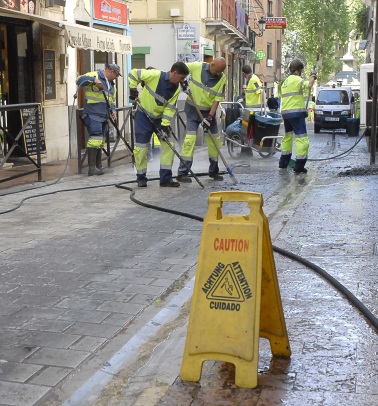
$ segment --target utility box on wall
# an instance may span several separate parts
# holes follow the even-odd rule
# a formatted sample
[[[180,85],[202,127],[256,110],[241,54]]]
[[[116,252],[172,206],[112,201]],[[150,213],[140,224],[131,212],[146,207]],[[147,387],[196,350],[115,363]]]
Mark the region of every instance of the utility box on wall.
[[[180,10],[178,9],[170,9],[170,16],[173,17],[179,17],[180,15]]]

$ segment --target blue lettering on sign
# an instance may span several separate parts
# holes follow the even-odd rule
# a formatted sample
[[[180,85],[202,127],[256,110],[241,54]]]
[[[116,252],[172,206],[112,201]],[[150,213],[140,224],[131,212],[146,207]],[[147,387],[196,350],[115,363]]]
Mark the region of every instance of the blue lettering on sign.
[[[113,7],[112,10],[113,13],[116,14],[121,14],[121,10],[115,7]]]
[[[106,3],[102,3],[101,6],[101,11],[110,13],[111,12],[111,8],[110,5],[104,4]]]

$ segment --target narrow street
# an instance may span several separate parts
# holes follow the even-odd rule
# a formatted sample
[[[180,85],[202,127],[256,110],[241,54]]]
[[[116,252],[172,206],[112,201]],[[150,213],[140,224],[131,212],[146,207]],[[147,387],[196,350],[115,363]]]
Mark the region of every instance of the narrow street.
[[[146,208],[132,202],[127,191],[114,187],[114,184],[134,180],[133,168],[129,164],[116,167],[102,177],[71,176],[54,185],[39,190],[0,196],[0,212],[15,206],[26,196],[54,192],[49,195],[28,200],[18,210],[2,215],[0,345],[0,382],[1,404],[17,406],[93,405],[97,406],[204,405],[372,405],[378,403],[377,366],[376,354],[378,350],[377,332],[351,304],[325,280],[303,265],[279,254],[274,254],[292,355],[289,360],[272,358],[268,341],[260,338],[258,384],[256,389],[237,388],[234,383],[235,369],[232,365],[213,360],[205,362],[200,383],[182,382],[179,377],[201,234],[202,223],[192,219]],[[239,182],[235,187],[226,174],[223,182],[216,182],[203,175],[204,192],[196,183],[184,184],[177,190],[159,188],[158,182],[151,181],[144,190],[136,188],[135,198],[142,202],[205,217],[209,192],[238,190],[262,193],[273,245],[305,258],[324,269],[354,294],[377,317],[376,275],[378,267],[377,238],[378,188],[376,167],[362,175],[358,168],[368,166],[369,156],[364,138],[344,159],[308,162],[308,174],[294,174],[292,170],[278,170],[279,153],[265,160],[257,155],[237,160],[229,158],[226,147],[222,149]],[[310,159],[322,159],[337,155],[353,146],[356,139],[343,134],[313,133],[310,123]],[[207,150],[200,145],[195,156],[193,170],[200,174],[207,171]],[[227,212],[238,214],[249,213],[242,203],[225,206]],[[148,170],[151,178],[157,177],[159,164],[156,155]],[[81,189],[96,185],[100,188]]]

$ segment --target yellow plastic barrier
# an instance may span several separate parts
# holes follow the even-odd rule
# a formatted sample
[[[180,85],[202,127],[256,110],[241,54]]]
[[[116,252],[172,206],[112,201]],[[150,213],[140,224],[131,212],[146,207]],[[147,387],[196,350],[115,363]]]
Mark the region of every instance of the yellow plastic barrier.
[[[194,289],[184,352],[180,375],[181,379],[188,381],[200,381],[203,362],[207,360],[218,360],[233,363],[236,367],[235,382],[237,386],[252,388],[257,387],[257,378],[259,343],[259,336],[269,339],[273,356],[290,357],[291,353],[281,301],[267,219],[262,210],[263,199],[261,193],[229,191],[210,193],[208,201],[208,211],[204,220]],[[249,215],[222,215],[222,202],[246,202],[250,211]]]

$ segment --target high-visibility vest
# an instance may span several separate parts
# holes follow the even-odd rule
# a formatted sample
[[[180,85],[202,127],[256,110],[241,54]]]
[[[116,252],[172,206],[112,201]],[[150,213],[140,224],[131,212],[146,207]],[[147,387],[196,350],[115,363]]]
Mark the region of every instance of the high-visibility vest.
[[[225,92],[226,77],[223,72],[219,75],[219,79],[213,87],[209,87],[202,83],[201,76],[202,70],[207,63],[197,62],[190,63],[186,63],[189,70],[191,76],[190,81],[190,89],[195,102],[200,110],[210,110],[212,105],[215,100],[220,102],[224,100],[225,95],[224,90]],[[187,103],[193,105],[193,103],[188,96]]]
[[[249,108],[257,108],[261,107],[261,97],[260,95],[262,90],[261,85],[260,79],[254,74],[253,73],[249,79],[248,79],[246,91],[245,90],[246,96],[246,107]]]
[[[104,97],[104,92],[106,96],[112,109],[115,109],[116,97],[116,87],[113,81],[107,81],[102,71],[94,71],[85,74],[84,76],[92,77],[101,81],[103,85],[103,90],[92,84],[84,86],[84,96],[85,102],[84,109],[85,113],[90,114],[103,116],[107,117],[109,115],[106,101]],[[107,87],[109,82],[109,88]]]
[[[309,81],[303,79],[299,76],[292,74],[282,83],[281,90],[281,114],[284,115],[289,113],[306,112],[306,108],[304,99],[304,95],[308,88]]]
[[[137,88],[138,82],[143,81],[145,84],[139,96],[141,105],[145,111],[152,119],[162,119],[162,126],[169,126],[172,118],[177,110],[175,106],[180,91],[180,87],[177,83],[177,87],[172,97],[167,100],[161,95],[156,92],[160,89],[164,92],[166,88],[166,81],[165,79],[166,73],[158,70],[132,69],[129,74],[129,88]]]

